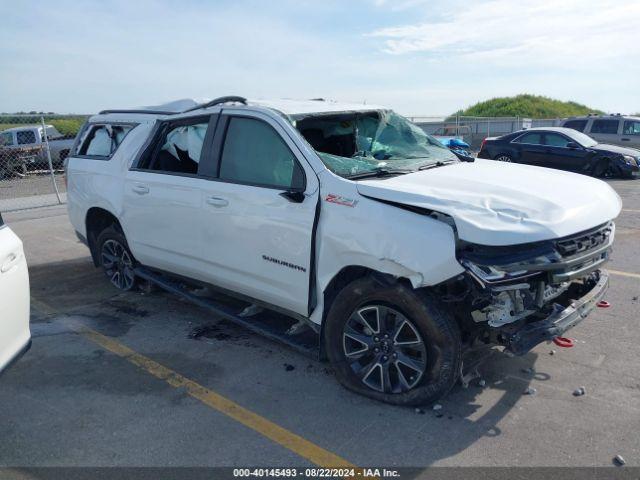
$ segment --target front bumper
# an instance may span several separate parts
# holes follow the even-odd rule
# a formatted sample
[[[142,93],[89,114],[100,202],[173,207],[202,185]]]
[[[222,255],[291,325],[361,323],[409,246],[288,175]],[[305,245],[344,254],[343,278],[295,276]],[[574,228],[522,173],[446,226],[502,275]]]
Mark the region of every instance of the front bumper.
[[[556,304],[554,312],[545,319],[525,325],[519,330],[508,337],[506,349],[516,355],[524,355],[538,344],[552,339],[559,336],[576,325],[589,315],[598,302],[602,300],[609,286],[609,274],[605,271],[601,271],[599,280],[593,288],[585,295],[579,299],[572,302],[570,306],[563,308]]]

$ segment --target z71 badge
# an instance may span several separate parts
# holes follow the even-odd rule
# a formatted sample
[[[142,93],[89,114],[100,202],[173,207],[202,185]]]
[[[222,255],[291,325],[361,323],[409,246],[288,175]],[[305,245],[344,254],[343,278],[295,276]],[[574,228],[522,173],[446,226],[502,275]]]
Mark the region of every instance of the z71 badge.
[[[351,207],[355,207],[359,200],[352,199],[335,194],[328,194],[325,199],[325,201],[345,206]]]

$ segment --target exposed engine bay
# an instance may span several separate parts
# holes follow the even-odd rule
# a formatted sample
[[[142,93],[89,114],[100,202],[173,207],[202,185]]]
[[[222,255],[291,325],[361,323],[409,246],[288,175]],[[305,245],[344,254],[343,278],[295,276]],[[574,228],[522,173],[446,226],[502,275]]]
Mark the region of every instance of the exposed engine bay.
[[[576,300],[588,294],[601,279],[600,267],[609,258],[615,225],[611,222],[590,231],[552,241],[501,248],[462,244],[459,253],[459,260],[467,270],[466,274],[442,286],[445,301],[454,303],[458,318],[471,340],[481,340],[487,343],[509,344],[509,336],[531,323],[539,322],[574,305]]]

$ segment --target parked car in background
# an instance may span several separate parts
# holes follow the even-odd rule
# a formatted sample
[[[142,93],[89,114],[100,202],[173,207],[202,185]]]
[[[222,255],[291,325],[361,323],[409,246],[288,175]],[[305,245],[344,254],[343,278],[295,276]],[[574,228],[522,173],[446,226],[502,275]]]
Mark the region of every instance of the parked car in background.
[[[469,144],[463,140],[458,138],[439,138],[439,141],[446,147],[454,153],[460,160],[467,161],[473,161],[474,156],[471,151],[471,148]]]
[[[483,141],[478,157],[506,162],[517,163],[570,171],[599,177],[612,176],[631,178],[639,175],[640,150],[613,145],[601,144],[588,136],[570,128],[554,127],[542,127],[524,130],[498,137],[488,138]]]
[[[619,115],[594,115],[579,117],[572,117],[567,119],[562,122],[561,126],[585,133],[600,143],[612,144],[636,148],[640,148],[640,117],[634,116],[623,116]]]
[[[28,273],[22,243],[9,227],[5,225],[0,214],[0,362],[0,373],[4,370],[30,348],[31,340],[29,326],[30,304],[30,297]]]
[[[22,151],[29,149],[34,152],[38,152],[37,156],[21,156],[25,161],[25,165],[26,169],[48,168],[48,160],[45,148],[45,129],[40,125],[26,125],[8,129],[0,132],[0,144],[3,149]],[[74,141],[74,137],[65,137],[52,125],[45,126],[53,166],[57,168],[61,167],[71,148]]]
[[[403,117],[384,107],[319,101],[260,100],[226,97],[178,112],[159,107],[153,110],[105,111],[88,119],[67,162],[68,214],[79,238],[88,245],[94,262],[117,289],[130,290],[143,278],[245,326],[298,346],[302,337],[332,363],[339,381],[355,392],[393,404],[412,405],[434,401],[448,392],[462,374],[464,354],[497,344],[515,355],[523,355],[539,343],[557,337],[584,319],[608,291],[608,275],[602,268],[609,254],[622,201],[608,184],[585,176],[485,160],[462,162],[438,141]],[[242,303],[228,306],[189,290],[202,287],[238,297]],[[244,314],[258,305],[275,314]]]
[[[41,160],[43,153],[43,145],[15,145],[14,138],[11,134],[0,133],[0,179],[15,176],[19,176],[24,177],[27,173],[27,166],[35,164]]]

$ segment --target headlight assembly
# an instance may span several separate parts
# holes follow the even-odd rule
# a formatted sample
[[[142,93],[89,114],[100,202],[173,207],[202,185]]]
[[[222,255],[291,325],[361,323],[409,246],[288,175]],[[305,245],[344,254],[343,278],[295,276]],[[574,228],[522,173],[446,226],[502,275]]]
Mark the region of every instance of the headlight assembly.
[[[638,166],[638,163],[636,158],[632,156],[627,155],[623,155],[623,158],[625,162],[629,165],[634,166]]]

